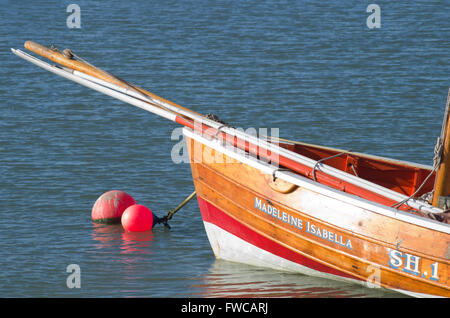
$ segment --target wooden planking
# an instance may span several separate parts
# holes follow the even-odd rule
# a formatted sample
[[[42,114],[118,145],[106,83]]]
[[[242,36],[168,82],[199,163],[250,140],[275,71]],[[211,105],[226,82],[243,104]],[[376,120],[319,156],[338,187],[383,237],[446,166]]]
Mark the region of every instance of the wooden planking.
[[[298,188],[298,186],[289,182],[283,180],[279,178],[276,178],[272,176],[266,174],[265,178],[267,183],[271,189],[276,191],[280,193],[286,194],[291,192]]]
[[[437,287],[427,279],[410,277],[391,268],[387,267],[389,260],[388,253],[389,249],[397,247],[392,244],[380,243],[349,231],[345,231],[307,215],[302,214],[286,205],[278,205],[277,194],[282,197],[292,197],[303,189],[297,190],[290,194],[282,195],[271,189],[264,178],[255,183],[254,179],[261,179],[253,168],[228,158],[225,163],[216,163],[210,158],[198,158],[192,162],[193,178],[201,197],[207,199],[245,224],[250,225],[262,233],[270,233],[270,238],[279,240],[291,248],[305,252],[310,256],[320,260],[327,259],[327,264],[342,269],[343,265],[346,271],[363,279],[367,278],[367,273],[361,269],[374,264],[383,268],[383,281],[390,282],[392,288],[405,288],[395,285],[398,279],[408,286],[417,285],[429,286],[421,291],[437,288],[446,289],[448,285],[448,263],[439,263],[440,271],[441,286]],[[286,224],[268,215],[259,215],[247,207],[253,207],[254,194],[251,189],[257,189],[259,197],[268,199],[274,207],[302,218],[307,222],[315,222],[328,231],[344,236],[348,235],[352,240],[352,255],[341,246],[329,246],[334,244],[326,241],[320,242],[315,242],[316,237],[300,237],[290,229],[286,229]],[[397,238],[397,243],[401,241],[399,251],[409,251],[404,248],[412,238],[406,238],[398,227],[386,226],[386,224],[377,225],[366,221],[365,228],[376,228],[378,232],[387,230],[394,230],[393,238]],[[427,257],[422,253],[421,270],[430,266],[435,261],[437,257]],[[211,148],[206,151],[194,152],[206,156],[217,156]],[[423,232],[418,239],[423,242],[425,236]],[[366,259],[374,258],[369,265]],[[193,140],[189,140],[190,148],[193,144]],[[335,260],[341,260],[336,264],[332,265]],[[345,258],[345,265],[341,264]],[[300,242],[300,246],[294,246]],[[204,163],[194,163],[195,161]],[[304,242],[309,241],[309,245]],[[436,245],[434,241],[432,245]]]
[[[304,234],[306,227],[306,223],[312,224],[332,233],[337,237],[343,237],[341,243],[345,243],[348,238],[351,242],[351,249],[346,248],[341,245],[325,240],[319,240],[318,244],[327,246],[335,250],[339,250],[343,253],[352,254],[363,259],[367,259],[371,257],[371,251],[376,250],[382,255],[378,264],[385,267],[389,261],[388,253],[390,249],[396,249],[396,246],[389,245],[382,242],[377,242],[373,240],[369,240],[365,237],[338,228],[332,225],[289,208],[289,207],[279,205],[272,199],[265,199],[256,192],[240,185],[234,186],[233,181],[220,174],[203,164],[195,164],[196,178],[198,178],[198,182],[203,183],[215,191],[219,193],[240,207],[242,211],[239,217],[241,221],[245,219],[245,224],[250,224],[255,219],[263,219],[273,225],[294,233],[299,232]],[[296,227],[290,226],[281,220],[277,218],[272,217],[253,208],[255,195],[261,197],[262,201],[266,202],[270,201],[270,205],[298,219],[303,221],[303,231],[299,231]],[[428,266],[437,259],[421,255],[424,268]],[[294,243],[296,238],[291,237],[286,241]],[[441,272],[441,279],[446,279],[447,275]],[[312,239],[317,238],[312,234],[305,234]],[[247,213],[251,215],[250,219],[246,218]],[[399,251],[405,251],[401,247]],[[235,194],[239,191],[239,195]]]
[[[376,263],[370,262],[362,258],[351,257],[348,254],[336,252],[336,249],[331,249],[311,239],[296,236],[271,222],[252,224],[249,219],[243,218],[246,216],[253,217],[250,213],[244,210],[242,206],[236,205],[234,201],[222,196],[214,189],[209,187],[202,181],[196,180],[196,190],[201,198],[222,209],[228,211],[227,214],[249,227],[254,231],[273,240],[277,243],[294,251],[326,266],[368,282],[374,271],[378,269],[380,285],[387,288],[405,289],[412,290],[423,293],[433,293],[437,295],[445,295],[450,296],[450,293],[444,284],[434,284],[428,280],[409,276],[400,270],[393,270],[386,266],[380,266]],[[421,269],[429,268],[432,263],[428,260],[422,264]],[[440,276],[445,277],[446,274],[441,271]]]
[[[399,220],[393,219],[352,206],[346,205],[344,209],[339,214],[333,213],[333,207],[322,207],[323,211],[318,211],[314,213],[322,213],[329,223],[336,224],[354,233],[365,236],[369,239],[374,239],[396,246],[401,240],[401,246],[411,251],[433,257],[441,258],[446,256],[450,239],[448,235],[441,236],[430,230],[416,225],[408,224]],[[201,150],[195,152],[195,161],[202,162],[216,171],[233,180],[239,180],[240,184],[250,189],[258,189],[259,192],[273,201],[279,202],[283,206],[305,211],[306,214],[313,207],[304,208],[308,206],[312,194],[308,191],[300,188],[288,194],[281,194],[267,186],[267,175],[247,165],[245,165],[231,158],[217,162],[204,156],[213,156],[220,159],[222,154],[218,155],[211,149]],[[312,204],[320,206],[323,202],[315,202]],[[332,205],[342,204],[335,200]],[[415,243],[418,237],[422,241]]]

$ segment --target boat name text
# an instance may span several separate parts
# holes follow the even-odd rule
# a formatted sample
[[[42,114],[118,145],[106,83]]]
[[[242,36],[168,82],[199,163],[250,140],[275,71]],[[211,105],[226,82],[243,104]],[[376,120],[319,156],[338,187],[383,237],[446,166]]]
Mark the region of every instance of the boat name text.
[[[300,230],[304,230],[306,232],[333,243],[340,245],[349,249],[352,249],[352,245],[350,239],[345,240],[342,236],[338,234],[320,227],[312,222],[307,221],[304,223],[302,219],[291,215],[286,212],[280,210],[273,206],[269,204],[264,203],[260,198],[255,197],[254,206],[257,209],[271,216]]]

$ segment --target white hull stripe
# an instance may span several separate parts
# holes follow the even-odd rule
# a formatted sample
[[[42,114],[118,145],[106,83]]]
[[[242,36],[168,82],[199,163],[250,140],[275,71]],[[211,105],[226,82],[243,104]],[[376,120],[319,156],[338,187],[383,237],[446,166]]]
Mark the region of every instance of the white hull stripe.
[[[203,222],[207,235],[209,241],[216,258],[245,264],[301,274],[361,285],[368,287],[370,286],[366,282],[343,277],[318,271],[282,258],[265,250],[255,246],[217,226],[209,222]],[[418,293],[397,289],[392,290],[409,296],[425,298],[426,297],[436,297],[426,294]]]

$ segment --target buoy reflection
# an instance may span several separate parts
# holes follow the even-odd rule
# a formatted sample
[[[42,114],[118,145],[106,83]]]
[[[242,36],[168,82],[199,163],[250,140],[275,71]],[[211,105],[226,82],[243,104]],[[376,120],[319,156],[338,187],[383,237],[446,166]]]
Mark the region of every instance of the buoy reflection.
[[[99,243],[94,246],[100,248],[107,248],[115,246],[121,239],[121,234],[123,233],[123,229],[120,224],[116,225],[109,225],[94,223],[92,223],[93,227],[92,238]]]
[[[109,225],[93,223],[93,228],[92,237],[97,243],[95,247],[100,249],[119,248],[121,253],[128,254],[134,253],[135,254],[150,254],[151,252],[150,248],[154,235],[152,231],[138,232],[131,232],[125,231],[121,225]]]
[[[138,232],[128,232],[124,231],[122,234],[122,244],[121,248],[123,253],[134,253],[147,254],[151,254],[150,246],[153,239],[154,235],[152,231]]]

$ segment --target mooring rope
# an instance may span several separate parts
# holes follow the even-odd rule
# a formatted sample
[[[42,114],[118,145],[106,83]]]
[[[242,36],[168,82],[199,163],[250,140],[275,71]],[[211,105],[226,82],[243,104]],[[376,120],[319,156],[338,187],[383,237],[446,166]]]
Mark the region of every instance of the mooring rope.
[[[157,218],[156,220],[156,224],[158,224],[162,223],[166,227],[169,229],[171,228],[168,222],[173,216],[173,215],[190,201],[196,195],[196,191],[195,191],[192,193],[186,198],[175,208],[167,213],[167,215],[161,218]]]
[[[422,188],[437,169],[439,165],[435,166],[424,180],[422,183],[412,195],[405,199],[392,205],[391,207],[397,208],[404,204],[416,195]]]
[[[67,48],[61,51],[56,47],[53,45],[51,45],[50,48],[53,51],[58,52],[65,56],[65,57],[69,59],[73,59],[75,58],[80,61],[92,67],[96,67],[94,65],[90,63],[86,60],[74,53],[71,49]]]

